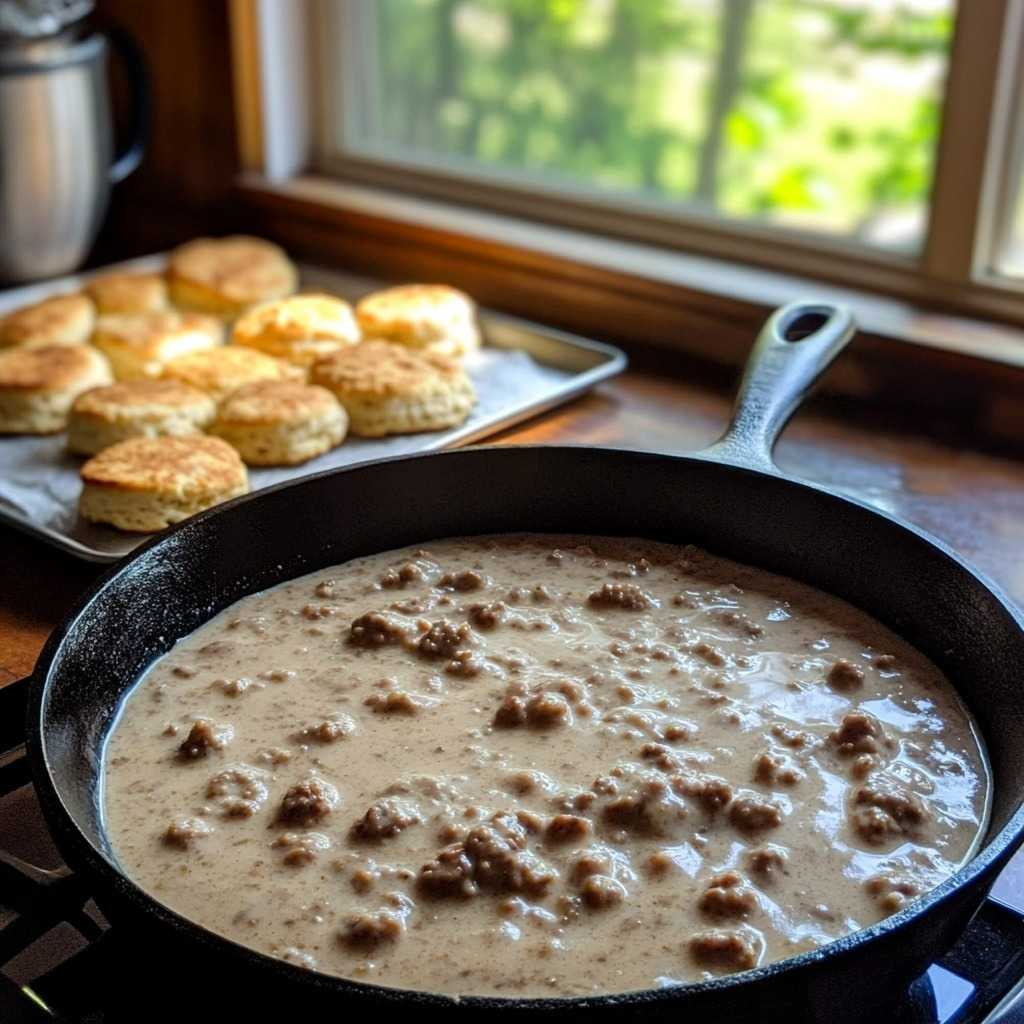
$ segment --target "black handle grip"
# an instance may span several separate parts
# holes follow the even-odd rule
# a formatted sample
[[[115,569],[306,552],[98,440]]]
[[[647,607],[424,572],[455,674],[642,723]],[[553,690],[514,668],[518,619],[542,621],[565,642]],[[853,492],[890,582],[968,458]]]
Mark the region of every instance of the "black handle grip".
[[[151,135],[152,119],[152,95],[149,71],[141,51],[129,34],[116,26],[106,25],[105,35],[124,65],[129,81],[132,100],[126,141],[118,150],[108,173],[112,184],[120,183],[140,165]]]
[[[769,472],[775,471],[772,453],[777,438],[802,399],[855,334],[855,323],[852,313],[844,307],[819,301],[795,301],[774,312],[762,329],[751,351],[735,401],[731,423],[723,436],[701,454],[730,463]]]

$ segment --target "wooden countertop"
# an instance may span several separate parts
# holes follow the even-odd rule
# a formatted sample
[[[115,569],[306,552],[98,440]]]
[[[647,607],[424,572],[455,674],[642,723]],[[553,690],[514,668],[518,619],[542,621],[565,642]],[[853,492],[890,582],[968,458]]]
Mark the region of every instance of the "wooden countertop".
[[[1024,462],[958,449],[919,436],[900,435],[883,415],[847,424],[825,400],[797,415],[778,447],[778,462],[789,473],[830,484],[919,525],[943,538],[1024,604]],[[676,379],[633,371],[567,406],[499,435],[497,442],[583,443],[679,453],[694,450],[710,442],[724,428],[731,400],[722,393]],[[29,674],[47,636],[74,601],[103,570],[71,558],[5,526],[0,529],[0,685]]]

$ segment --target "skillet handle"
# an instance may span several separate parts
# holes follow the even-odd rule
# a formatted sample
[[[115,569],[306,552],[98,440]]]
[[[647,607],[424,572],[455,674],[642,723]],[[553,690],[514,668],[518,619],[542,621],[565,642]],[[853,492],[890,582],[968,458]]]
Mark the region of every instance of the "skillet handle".
[[[771,455],[779,435],[796,409],[818,379],[853,337],[855,330],[854,316],[847,308],[828,302],[800,300],[776,310],[765,323],[751,351],[735,400],[731,422],[723,436],[700,454],[705,457],[739,466],[774,473],[778,472]]]

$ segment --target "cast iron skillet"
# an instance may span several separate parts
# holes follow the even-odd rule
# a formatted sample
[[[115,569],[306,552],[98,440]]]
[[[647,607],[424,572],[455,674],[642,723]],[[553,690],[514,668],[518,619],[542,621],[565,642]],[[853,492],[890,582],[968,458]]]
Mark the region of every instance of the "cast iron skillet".
[[[161,966],[154,990],[182,1000],[194,1020],[221,994],[234,1011],[244,998],[338,1012],[482,1013],[665,1018],[740,1020],[859,1018],[953,945],[1024,833],[1024,712],[1022,620],[1005,597],[939,542],[883,513],[817,485],[783,477],[771,461],[773,442],[804,394],[854,333],[850,313],[822,303],[797,303],[774,313],[756,342],[728,432],[707,451],[687,458],[584,447],[477,448],[367,464],[276,487],[191,519],[147,544],[107,574],[50,638],[35,671],[27,726],[33,777],[49,823],[68,862],[84,876],[109,918],[131,922],[121,933]],[[897,915],[828,946],[754,971],[689,986],[569,1000],[468,998],[460,1001],[330,978],[263,956],[203,930],[163,907],[121,874],[104,831],[99,796],[102,747],[122,699],[145,668],[179,639],[240,597],[353,557],[450,536],[513,531],[596,533],[696,543],[714,552],[810,583],[866,610],[929,655],[951,677],[976,717],[988,745],[994,784],[990,824],[980,851],[958,874]],[[168,986],[166,968],[177,959],[187,964],[188,987]]]

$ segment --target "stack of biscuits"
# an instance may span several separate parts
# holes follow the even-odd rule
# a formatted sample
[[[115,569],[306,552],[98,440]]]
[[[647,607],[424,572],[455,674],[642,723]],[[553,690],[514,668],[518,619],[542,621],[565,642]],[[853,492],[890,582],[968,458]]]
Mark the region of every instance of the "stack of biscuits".
[[[297,294],[298,271],[281,248],[255,237],[192,240],[171,253],[165,273],[112,273],[92,278],[80,292],[55,296],[0,317],[0,435],[67,433],[68,451],[89,458],[81,468],[80,514],[87,520],[137,532],[153,532],[248,490],[247,466],[288,466],[308,462],[342,443],[348,435],[371,437],[451,428],[465,421],[477,399],[461,360],[482,344],[473,301],[467,295],[445,285],[405,285],[370,294],[354,306],[327,294]]]

